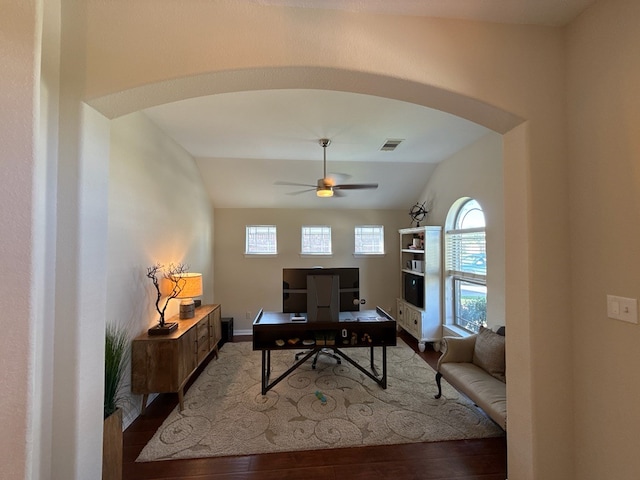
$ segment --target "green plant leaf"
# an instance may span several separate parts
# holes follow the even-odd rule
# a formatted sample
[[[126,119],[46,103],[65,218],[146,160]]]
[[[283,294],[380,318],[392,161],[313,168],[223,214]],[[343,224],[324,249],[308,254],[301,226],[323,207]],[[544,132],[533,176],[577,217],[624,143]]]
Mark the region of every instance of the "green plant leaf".
[[[105,345],[105,379],[104,402],[104,418],[106,418],[115,412],[117,408],[122,407],[125,400],[124,392],[126,369],[130,355],[130,342],[127,330],[119,326],[109,324],[106,326]]]

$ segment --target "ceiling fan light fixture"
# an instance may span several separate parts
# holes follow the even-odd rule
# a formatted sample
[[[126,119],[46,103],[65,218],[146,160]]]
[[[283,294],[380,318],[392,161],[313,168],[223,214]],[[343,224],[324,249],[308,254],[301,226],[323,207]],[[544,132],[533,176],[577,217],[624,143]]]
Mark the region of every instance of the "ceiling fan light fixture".
[[[316,195],[319,197],[324,198],[333,197],[334,193],[332,188],[330,187],[328,188],[318,188],[316,191]]]

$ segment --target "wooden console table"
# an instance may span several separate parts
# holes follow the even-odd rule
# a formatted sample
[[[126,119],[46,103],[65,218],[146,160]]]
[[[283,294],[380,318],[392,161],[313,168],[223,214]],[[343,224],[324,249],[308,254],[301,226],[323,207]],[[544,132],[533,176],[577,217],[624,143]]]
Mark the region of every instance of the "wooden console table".
[[[321,349],[330,348],[335,354],[344,359],[385,389],[387,388],[387,375],[386,346],[396,346],[396,321],[381,308],[375,310],[347,312],[341,312],[339,322],[304,322],[292,321],[291,314],[260,311],[253,324],[253,350],[260,350],[262,354],[262,391],[263,395]],[[271,350],[293,350],[310,349],[305,355],[277,378],[270,382],[271,364]],[[365,369],[341,350],[355,347],[370,347],[370,370]],[[382,375],[377,373],[374,363],[374,347],[382,347]],[[288,340],[297,339],[295,343]]]
[[[194,318],[181,320],[178,314],[167,321],[178,321],[178,329],[168,335],[149,336],[146,332],[133,340],[132,345],[131,372],[131,386],[133,394],[143,394],[141,413],[145,410],[149,393],[178,393],[180,412],[184,407],[184,386],[195,371],[213,350],[217,358],[218,350],[218,343],[221,339],[221,309],[219,304],[201,306],[196,309]]]

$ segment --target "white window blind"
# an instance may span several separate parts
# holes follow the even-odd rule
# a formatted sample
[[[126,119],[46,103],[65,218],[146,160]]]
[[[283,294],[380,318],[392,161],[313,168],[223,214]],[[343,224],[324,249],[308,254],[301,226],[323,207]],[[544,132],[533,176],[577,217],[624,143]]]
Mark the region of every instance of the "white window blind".
[[[248,225],[246,228],[246,241],[245,254],[277,254],[277,234],[275,225]]]
[[[331,226],[303,226],[301,233],[301,253],[311,255],[330,255],[332,251],[331,230]]]
[[[451,230],[447,232],[446,239],[446,267],[448,275],[456,275],[479,280],[485,279],[486,275],[486,251],[485,232],[483,227],[479,229]]]
[[[384,245],[384,227],[381,225],[371,225],[367,226],[355,226],[355,254],[385,254]]]

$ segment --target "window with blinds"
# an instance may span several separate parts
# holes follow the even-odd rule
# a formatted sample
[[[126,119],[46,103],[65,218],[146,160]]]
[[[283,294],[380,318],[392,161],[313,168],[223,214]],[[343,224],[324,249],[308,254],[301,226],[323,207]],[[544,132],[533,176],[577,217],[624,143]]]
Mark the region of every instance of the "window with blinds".
[[[301,253],[308,255],[331,255],[332,251],[331,228],[330,226],[303,226],[301,233]]]
[[[454,228],[445,233],[445,265],[447,280],[447,288],[451,289],[450,297],[452,301],[451,310],[454,324],[472,332],[478,332],[480,326],[486,326],[486,302],[487,298],[486,275],[486,242],[484,213],[476,200],[468,199],[458,207],[455,218]]]
[[[248,225],[246,228],[246,239],[245,254],[253,254],[257,255],[266,254],[277,254],[277,234],[275,225]]]
[[[355,248],[354,253],[364,255],[377,255],[385,253],[384,246],[384,227],[381,225],[369,225],[367,226],[356,226],[354,232]]]

